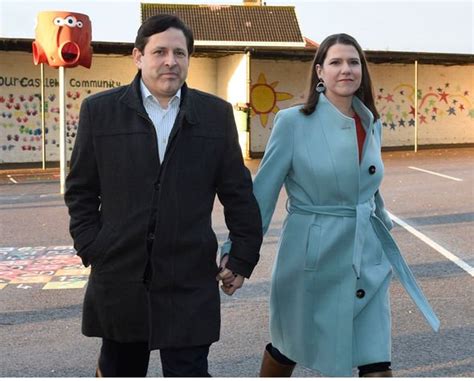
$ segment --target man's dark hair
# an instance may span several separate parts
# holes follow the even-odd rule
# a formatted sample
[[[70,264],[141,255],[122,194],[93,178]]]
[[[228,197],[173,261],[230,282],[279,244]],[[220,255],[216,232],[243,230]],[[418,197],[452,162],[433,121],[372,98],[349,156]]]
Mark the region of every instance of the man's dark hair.
[[[152,16],[144,21],[138,30],[134,45],[142,54],[150,36],[154,35],[154,34],[163,32],[170,28],[175,28],[181,30],[186,38],[188,54],[192,55],[194,48],[194,39],[192,31],[179,17],[169,14],[161,14]]]

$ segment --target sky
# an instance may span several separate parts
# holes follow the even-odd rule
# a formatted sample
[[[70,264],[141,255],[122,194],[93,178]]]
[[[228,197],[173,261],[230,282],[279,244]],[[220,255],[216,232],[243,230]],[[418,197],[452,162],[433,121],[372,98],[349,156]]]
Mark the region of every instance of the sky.
[[[327,35],[343,32],[354,36],[365,50],[371,50],[471,54],[474,54],[474,0],[417,0],[413,1],[399,0],[267,0],[266,5],[292,5],[296,7],[296,12],[303,35],[317,42],[321,42]],[[140,0],[66,0],[62,1],[22,0],[0,0],[0,37],[19,38],[33,38],[37,12],[51,10],[72,11],[87,14],[92,21],[93,41],[133,42],[140,23]],[[145,2],[200,4],[242,4],[242,1],[230,0],[171,0],[167,1],[141,0]]]

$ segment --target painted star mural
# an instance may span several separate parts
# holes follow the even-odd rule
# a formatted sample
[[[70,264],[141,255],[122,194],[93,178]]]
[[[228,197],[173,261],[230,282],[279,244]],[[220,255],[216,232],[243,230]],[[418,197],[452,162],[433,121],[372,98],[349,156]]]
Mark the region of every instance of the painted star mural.
[[[456,117],[466,117],[474,120],[474,101],[470,96],[470,91],[463,89],[463,84],[459,84],[446,82],[441,84],[433,84],[425,88],[421,88],[417,90],[418,100],[418,107],[416,111],[414,106],[415,96],[415,90],[412,84],[405,83],[401,83],[391,88],[386,88],[380,87],[375,95],[376,108],[380,111],[383,126],[393,130],[398,128],[413,127],[415,124],[415,114],[417,114],[419,124],[428,124],[437,123],[445,118]]]

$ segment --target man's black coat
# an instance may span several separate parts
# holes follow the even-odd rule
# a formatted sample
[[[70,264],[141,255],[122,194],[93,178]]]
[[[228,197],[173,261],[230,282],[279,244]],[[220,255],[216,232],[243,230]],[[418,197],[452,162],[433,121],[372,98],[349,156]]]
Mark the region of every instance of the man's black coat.
[[[216,194],[223,205],[232,245],[228,266],[234,272],[249,277],[258,260],[262,237],[260,212],[252,191],[251,177],[243,162],[231,105],[217,97],[183,86],[180,110],[171,133],[164,160],[160,166],[155,129],[142,104],[140,88],[140,73],[131,84],[88,97],[81,106],[79,127],[67,179],[65,200],[71,217],[70,228],[75,247],[84,264],[92,267],[84,302],[82,330],[85,335],[103,337],[121,342],[149,341],[151,349],[203,345],[219,340],[220,316],[220,300],[216,276],[218,269],[216,263],[217,241],[211,226],[211,214]]]

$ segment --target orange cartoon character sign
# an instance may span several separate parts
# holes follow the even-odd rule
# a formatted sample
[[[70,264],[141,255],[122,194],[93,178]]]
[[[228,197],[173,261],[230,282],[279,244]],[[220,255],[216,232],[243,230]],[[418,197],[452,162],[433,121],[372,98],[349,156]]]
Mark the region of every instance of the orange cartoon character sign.
[[[33,43],[33,59],[35,64],[46,63],[50,66],[55,67],[65,67],[70,68],[80,65],[90,69],[92,57],[92,49],[90,45],[92,36],[91,25],[90,18],[86,15],[72,12],[56,11],[45,11],[38,14],[36,30],[36,38]]]

